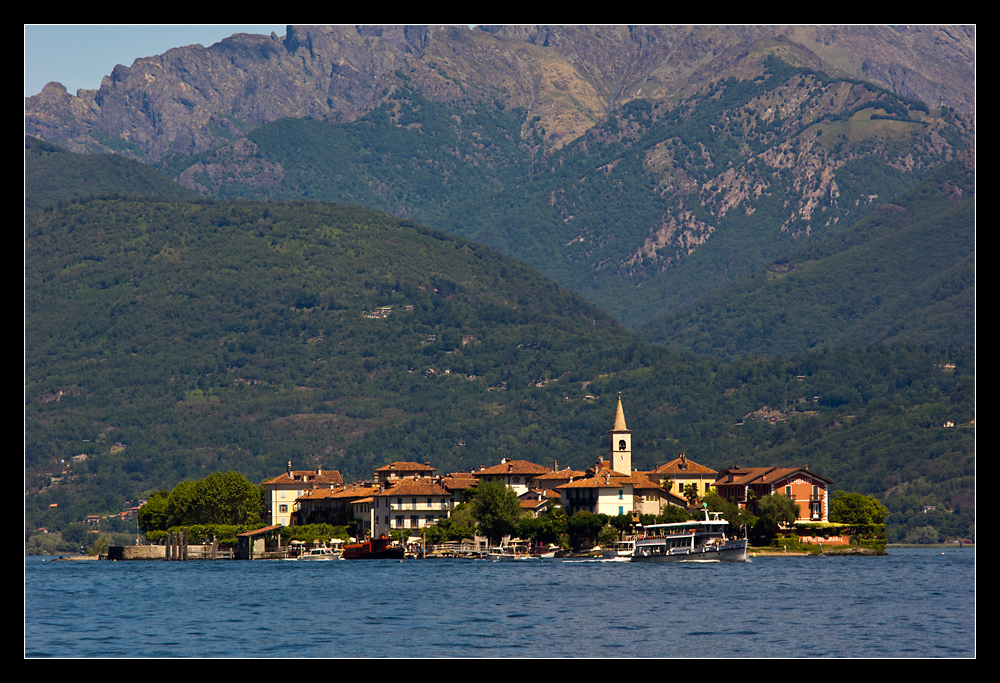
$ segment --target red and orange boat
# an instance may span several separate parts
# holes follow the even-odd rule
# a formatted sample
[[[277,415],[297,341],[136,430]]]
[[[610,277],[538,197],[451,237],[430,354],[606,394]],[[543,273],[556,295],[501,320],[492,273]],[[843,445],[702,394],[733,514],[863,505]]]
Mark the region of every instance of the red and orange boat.
[[[391,540],[384,536],[379,538],[370,538],[360,543],[343,545],[343,559],[403,559],[405,550],[399,546],[391,546]]]

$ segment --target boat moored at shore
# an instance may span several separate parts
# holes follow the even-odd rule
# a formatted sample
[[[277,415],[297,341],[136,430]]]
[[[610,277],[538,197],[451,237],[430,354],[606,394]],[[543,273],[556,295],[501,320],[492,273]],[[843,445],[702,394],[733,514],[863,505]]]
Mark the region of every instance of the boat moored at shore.
[[[371,538],[359,543],[343,545],[343,559],[403,559],[406,551],[400,546],[392,545],[391,540],[383,536],[379,538]]]
[[[342,558],[342,552],[338,551],[325,546],[314,548],[296,558],[298,561],[315,561],[338,560]]]
[[[531,554],[529,545],[519,540],[515,539],[498,547],[491,548],[487,553],[487,559],[495,561],[528,560],[537,558]]]

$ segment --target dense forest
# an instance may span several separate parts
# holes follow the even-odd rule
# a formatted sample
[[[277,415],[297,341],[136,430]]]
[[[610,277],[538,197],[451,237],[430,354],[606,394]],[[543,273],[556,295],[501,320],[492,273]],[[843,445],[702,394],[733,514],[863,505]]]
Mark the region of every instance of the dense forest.
[[[204,194],[222,199],[308,199],[359,204],[490,245],[592,301],[633,329],[739,279],[759,272],[820,240],[838,239],[882,204],[921,186],[934,171],[972,147],[969,119],[949,110],[936,111],[863,82],[839,79],[769,57],[760,76],[750,79],[722,79],[701,93],[676,103],[633,100],[596,123],[586,134],[559,149],[545,149],[539,117],[501,102],[433,102],[412,86],[398,87],[377,107],[350,124],[285,118],[262,126],[229,145],[193,157],[173,156],[158,163],[163,173]]]
[[[840,489],[876,495],[889,506],[895,539],[930,527],[943,538],[974,534],[974,355],[970,350],[924,344],[831,349],[783,357],[746,356],[727,361],[645,344],[597,308],[488,247],[359,207],[308,202],[178,202],[117,198],[68,201],[31,215],[26,230],[26,513],[29,527],[59,528],[92,513],[116,512],[127,502],[214,471],[235,470],[257,483],[293,464],[339,469],[347,480],[368,479],[375,468],[396,460],[429,462],[442,473],[495,464],[504,456],[585,469],[603,454],[617,394],[622,392],[635,442],[635,467],[651,468],[683,453],[706,466],[804,464],[834,479]]]

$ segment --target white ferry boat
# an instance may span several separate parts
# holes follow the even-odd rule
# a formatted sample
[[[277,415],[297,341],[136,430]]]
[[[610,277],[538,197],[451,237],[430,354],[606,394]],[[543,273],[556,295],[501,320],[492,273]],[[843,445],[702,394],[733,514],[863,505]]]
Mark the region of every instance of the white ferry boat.
[[[728,522],[720,518],[722,513],[705,511],[705,519],[685,522],[645,526],[635,543],[635,547],[632,557],[632,562],[667,562],[698,561],[747,562],[747,539],[732,539],[727,536]]]

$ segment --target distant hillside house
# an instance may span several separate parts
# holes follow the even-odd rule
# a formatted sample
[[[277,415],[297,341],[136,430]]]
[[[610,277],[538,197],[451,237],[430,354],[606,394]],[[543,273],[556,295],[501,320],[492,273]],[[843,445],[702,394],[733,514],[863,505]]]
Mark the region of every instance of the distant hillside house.
[[[335,470],[325,471],[321,469],[294,471],[290,461],[285,473],[266,481],[262,485],[265,490],[265,513],[271,525],[291,526],[292,522],[292,515],[297,509],[296,500],[308,493],[317,489],[330,489],[343,486],[343,480],[339,472]]]
[[[807,465],[802,467],[781,468],[773,467],[740,468],[736,467],[723,470],[714,484],[718,494],[756,515],[758,502],[764,495],[784,495],[792,499],[799,507],[798,522],[828,522],[829,504],[829,490],[834,481],[810,471]]]

